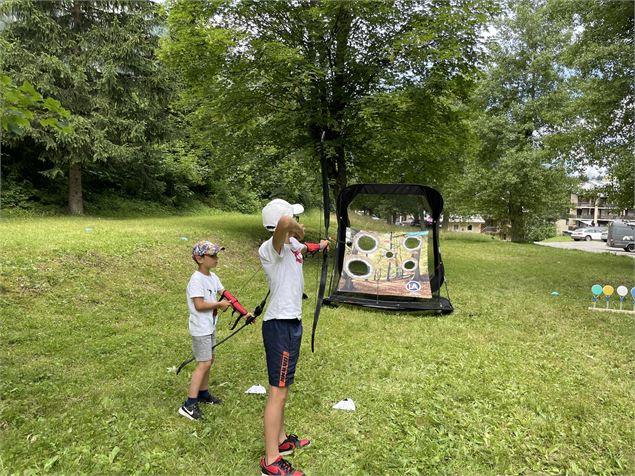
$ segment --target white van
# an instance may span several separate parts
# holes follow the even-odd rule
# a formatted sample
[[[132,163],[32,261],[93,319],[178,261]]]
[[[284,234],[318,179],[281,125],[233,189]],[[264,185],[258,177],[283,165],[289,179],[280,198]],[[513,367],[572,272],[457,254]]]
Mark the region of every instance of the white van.
[[[635,251],[635,222],[625,221],[613,221],[608,225],[607,246],[611,247],[622,248],[628,251]]]

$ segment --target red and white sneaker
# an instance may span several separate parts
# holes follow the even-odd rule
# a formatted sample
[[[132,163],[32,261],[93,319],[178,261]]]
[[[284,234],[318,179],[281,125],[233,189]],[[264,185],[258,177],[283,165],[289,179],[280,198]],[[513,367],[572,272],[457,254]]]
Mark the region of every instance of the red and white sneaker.
[[[311,445],[311,441],[305,438],[303,439],[298,438],[298,436],[294,434],[290,434],[279,446],[279,453],[282,455],[289,455],[293,453],[295,449],[301,449],[309,447]]]
[[[274,462],[268,465],[266,464],[265,457],[261,457],[260,461],[261,475],[264,476],[304,476],[304,473],[294,468],[291,463],[282,458],[280,455]]]

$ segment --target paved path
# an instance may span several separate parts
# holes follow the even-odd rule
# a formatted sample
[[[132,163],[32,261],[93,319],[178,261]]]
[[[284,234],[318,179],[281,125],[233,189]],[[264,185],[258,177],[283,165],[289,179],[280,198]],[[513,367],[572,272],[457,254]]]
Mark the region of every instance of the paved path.
[[[604,241],[567,241],[565,242],[533,242],[538,245],[564,249],[572,249],[596,253],[609,253],[619,255],[629,256],[635,259],[635,252],[628,252],[619,248],[609,248]]]

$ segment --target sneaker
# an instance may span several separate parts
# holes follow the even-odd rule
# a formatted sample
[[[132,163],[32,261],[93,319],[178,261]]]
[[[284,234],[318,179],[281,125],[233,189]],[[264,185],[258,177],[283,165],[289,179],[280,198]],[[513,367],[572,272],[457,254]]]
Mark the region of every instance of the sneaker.
[[[279,446],[279,451],[281,455],[289,455],[293,453],[295,449],[302,449],[310,446],[312,442],[308,439],[299,439],[297,435],[291,433]]]
[[[219,405],[223,403],[222,399],[218,398],[211,394],[207,394],[209,395],[203,398],[198,398],[198,403],[202,403],[212,405]]]
[[[299,470],[295,469],[291,464],[280,456],[271,464],[266,466],[265,457],[262,457],[260,461],[261,476],[269,476],[273,475],[280,476],[304,476],[304,473]]]
[[[192,405],[188,406],[183,405],[179,410],[178,413],[183,416],[192,420],[199,420],[203,418],[203,415],[199,408],[197,404]]]

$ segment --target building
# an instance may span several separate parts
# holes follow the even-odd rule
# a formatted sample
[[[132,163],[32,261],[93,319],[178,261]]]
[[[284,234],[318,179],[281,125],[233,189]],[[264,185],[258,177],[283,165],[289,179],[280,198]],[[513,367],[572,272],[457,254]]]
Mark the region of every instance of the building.
[[[485,220],[479,216],[462,217],[458,216],[450,216],[449,221],[448,227],[448,231],[463,232],[469,232],[480,233],[484,231],[485,225]]]
[[[606,196],[601,190],[606,184],[600,180],[589,180],[581,185],[578,193],[571,194],[571,206],[568,216],[556,222],[557,231],[560,235],[565,231],[587,226],[606,226],[611,222],[615,220],[635,220],[635,209],[620,210],[615,207],[606,200]]]

